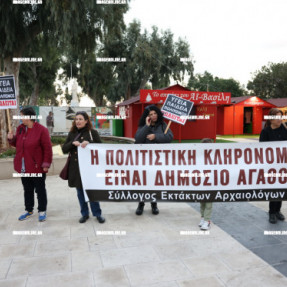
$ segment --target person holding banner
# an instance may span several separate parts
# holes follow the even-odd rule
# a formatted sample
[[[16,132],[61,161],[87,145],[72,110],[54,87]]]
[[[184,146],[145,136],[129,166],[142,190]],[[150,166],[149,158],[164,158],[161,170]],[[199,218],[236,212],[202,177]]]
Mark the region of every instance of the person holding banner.
[[[209,230],[212,211],[212,202],[200,202],[200,206],[201,218],[200,223],[197,225],[199,226],[201,230]],[[212,143],[212,140],[209,138],[205,138],[201,140],[201,143]]]
[[[280,110],[276,108],[272,108],[269,112],[268,116],[275,118],[273,119],[269,119],[267,120],[264,128],[261,132],[259,140],[260,142],[273,141],[286,141],[287,139],[287,129],[286,125],[282,121],[283,112]],[[283,214],[282,214],[280,210],[282,205],[282,201],[270,201],[269,204],[269,222],[273,224],[277,223],[277,219],[282,221],[286,219],[285,218]]]
[[[24,190],[25,209],[27,212],[21,215],[18,219],[21,221],[28,219],[33,214],[34,204],[34,192],[37,193],[38,204],[39,220],[41,222],[46,220],[47,196],[45,185],[46,174],[52,162],[52,147],[48,129],[35,121],[36,114],[33,108],[28,107],[22,109],[20,113],[24,117],[22,120],[22,124],[18,127],[15,135],[11,132],[8,133],[8,140],[11,145],[16,147],[16,154],[14,160],[14,169],[23,176],[21,178]]]
[[[169,128],[165,134],[165,131],[167,126],[163,119],[163,114],[159,108],[154,105],[151,105],[146,107],[141,117],[138,125],[138,129],[135,136],[135,144],[151,144],[170,143],[173,139],[173,133]],[[145,202],[139,202],[136,212],[137,215],[142,215],[144,208]],[[160,212],[157,206],[157,202],[151,202],[152,214],[156,215]]]
[[[97,131],[92,128],[92,124],[90,118],[86,112],[82,111],[83,112],[77,112],[70,131],[66,140],[62,147],[63,153],[70,153],[71,156],[69,166],[68,179],[68,183],[69,187],[75,187],[77,191],[77,194],[81,210],[82,217],[79,219],[79,223],[85,223],[89,218],[89,212],[88,205],[85,199],[80,173],[78,160],[77,147],[80,146],[84,148],[90,143],[101,143],[100,137]],[[90,206],[92,213],[97,219],[99,223],[104,223],[105,219],[102,215],[102,213],[99,202],[90,202]]]

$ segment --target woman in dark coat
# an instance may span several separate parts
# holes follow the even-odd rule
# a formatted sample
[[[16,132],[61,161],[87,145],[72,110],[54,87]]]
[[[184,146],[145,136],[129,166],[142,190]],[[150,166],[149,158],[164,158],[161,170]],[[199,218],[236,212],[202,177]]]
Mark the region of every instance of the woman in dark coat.
[[[263,130],[261,132],[259,140],[260,142],[273,141],[286,141],[287,139],[287,129],[286,125],[282,121],[282,119],[268,119]],[[277,221],[277,219],[281,220],[285,220],[285,218],[283,214],[282,214],[280,210],[282,205],[282,201],[270,201],[269,204],[269,222],[275,224]],[[280,110],[276,108],[272,108],[269,112],[269,116],[283,117],[283,112]]]
[[[92,129],[92,124],[89,117],[87,113],[83,111],[84,112],[77,112],[72,127],[64,144],[62,147],[63,152],[71,154],[68,176],[68,183],[69,187],[76,187],[79,202],[82,216],[79,220],[80,223],[84,223],[89,217],[89,211],[87,202],[85,200],[81,177],[80,175],[78,157],[77,151],[77,147],[80,146],[84,148],[90,143],[101,143],[101,140],[97,131]],[[105,223],[105,218],[101,216],[101,211],[99,202],[90,202],[90,206],[93,216],[97,217],[98,223]]]
[[[139,122],[138,129],[135,136],[135,143],[138,144],[142,143],[145,144],[149,144],[170,143],[173,139],[173,133],[169,128],[166,134],[164,133],[167,126],[163,119],[163,115],[160,109],[154,105],[151,105],[146,107],[143,113]],[[136,212],[137,215],[142,215],[144,208],[144,202],[139,202]],[[151,202],[152,213],[156,215],[159,211],[157,206],[157,202]]]
[[[47,196],[45,184],[46,174],[52,162],[52,147],[48,129],[35,121],[36,113],[32,107],[22,108],[20,114],[25,117],[22,120],[22,124],[18,127],[15,135],[11,132],[8,133],[8,140],[11,145],[16,147],[16,154],[14,160],[14,170],[22,174],[21,180],[24,188],[25,213],[18,218],[21,221],[28,219],[33,214],[34,204],[34,193],[37,193],[38,205],[39,221],[41,222],[46,220]]]

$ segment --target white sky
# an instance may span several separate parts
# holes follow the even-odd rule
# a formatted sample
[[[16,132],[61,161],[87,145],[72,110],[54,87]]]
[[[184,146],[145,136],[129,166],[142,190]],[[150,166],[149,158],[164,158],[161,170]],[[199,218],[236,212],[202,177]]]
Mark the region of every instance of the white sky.
[[[202,73],[206,70],[216,76],[224,78],[233,78],[246,86],[248,81],[252,78],[252,73],[271,62],[280,62],[287,61],[287,0],[131,0],[130,9],[125,16],[126,25],[134,19],[138,19],[144,28],[151,32],[152,24],[163,30],[170,29],[174,34],[176,40],[180,37],[185,38],[190,45],[190,49],[194,60],[195,73]]]

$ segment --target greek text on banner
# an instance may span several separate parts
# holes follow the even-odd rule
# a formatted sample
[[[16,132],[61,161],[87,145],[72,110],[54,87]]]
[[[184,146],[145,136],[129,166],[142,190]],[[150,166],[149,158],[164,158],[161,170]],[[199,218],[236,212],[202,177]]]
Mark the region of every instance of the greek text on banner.
[[[287,182],[287,151],[286,142],[253,143],[199,144],[168,144],[160,145],[146,144],[142,145],[118,144],[90,144],[85,148],[78,147],[79,163],[83,187],[87,194],[86,199],[93,201],[99,200],[124,201],[138,201],[142,199],[146,201],[160,200],[165,201],[226,201],[271,200],[287,200],[286,192]]]

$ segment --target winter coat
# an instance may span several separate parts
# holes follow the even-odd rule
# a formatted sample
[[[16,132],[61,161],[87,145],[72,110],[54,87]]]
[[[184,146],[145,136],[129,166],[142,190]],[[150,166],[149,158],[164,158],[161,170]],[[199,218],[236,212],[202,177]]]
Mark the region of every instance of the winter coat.
[[[273,129],[269,126],[264,128],[261,132],[259,140],[260,142],[273,141],[282,141],[287,140],[287,130],[283,124],[281,124],[279,128]]]
[[[139,127],[136,133],[135,138],[135,142],[136,144],[143,143],[147,144],[166,143],[170,143],[173,139],[173,134],[171,130],[169,128],[166,134],[164,134],[164,132],[167,126],[165,122],[160,122],[162,123],[156,123],[153,127],[152,125],[148,126],[146,125]],[[152,140],[147,139],[147,135],[149,135],[150,134],[155,134],[155,139],[151,141]]]
[[[37,122],[35,122],[32,128],[28,129],[23,123],[17,129],[16,134],[13,139],[9,140],[9,144],[16,147],[16,154],[14,160],[14,170],[21,174],[22,162],[22,157],[24,157],[25,167],[25,173],[46,173],[42,168],[49,168],[52,162],[52,146],[49,134],[48,129]]]
[[[87,127],[85,127],[81,129],[74,132],[69,132],[68,136],[63,146],[62,147],[63,153],[70,153],[71,155],[68,174],[68,183],[69,187],[83,188],[80,173],[78,159],[77,147],[71,143],[75,141],[74,140],[79,133],[80,131],[81,135],[75,140],[81,143],[84,141],[87,141],[91,143],[101,143],[101,140],[99,135],[97,131],[92,129],[91,134],[93,139],[91,139],[89,131]]]

